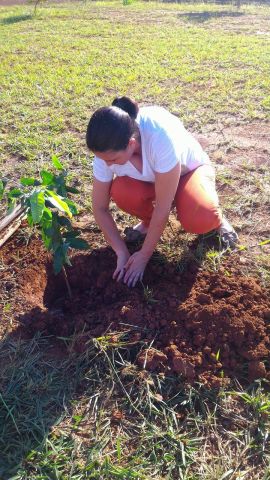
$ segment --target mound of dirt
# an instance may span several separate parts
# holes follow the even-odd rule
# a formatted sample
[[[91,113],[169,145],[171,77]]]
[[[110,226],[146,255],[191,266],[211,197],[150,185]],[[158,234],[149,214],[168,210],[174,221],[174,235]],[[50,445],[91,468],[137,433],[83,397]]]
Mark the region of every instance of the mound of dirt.
[[[269,364],[270,346],[270,293],[262,288],[255,278],[245,276],[241,271],[237,256],[228,258],[218,272],[205,271],[195,262],[188,263],[183,273],[179,273],[174,265],[163,260],[152,259],[145,274],[144,282],[133,289],[111,280],[115,265],[115,256],[111,249],[102,247],[102,238],[95,232],[89,232],[87,239],[93,248],[90,252],[78,253],[72,258],[72,267],[68,267],[68,277],[73,293],[72,301],[67,296],[63,276],[55,277],[52,272],[49,255],[44,250],[39,240],[32,240],[28,246],[20,244],[19,238],[9,241],[0,252],[2,265],[1,276],[1,297],[11,302],[16,322],[13,328],[31,335],[38,331],[59,337],[67,337],[76,332],[80,334],[74,348],[82,352],[90,338],[108,335],[112,344],[118,344],[124,334],[127,347],[134,350],[134,361],[140,368],[165,374],[174,374],[191,383],[197,381],[210,386],[220,386],[234,376],[251,381],[260,377],[270,378]],[[7,315],[3,315],[3,321],[9,322]]]

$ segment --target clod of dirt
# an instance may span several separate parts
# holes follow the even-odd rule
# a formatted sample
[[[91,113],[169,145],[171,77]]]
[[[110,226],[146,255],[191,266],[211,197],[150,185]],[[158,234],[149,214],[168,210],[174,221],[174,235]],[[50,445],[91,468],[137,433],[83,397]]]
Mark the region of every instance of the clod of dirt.
[[[114,409],[111,414],[111,421],[113,424],[117,424],[121,422],[124,418],[124,413],[123,411],[118,409]]]
[[[266,376],[266,369],[264,363],[259,361],[252,361],[254,362],[250,362],[248,368],[248,376],[250,381],[253,381],[260,378],[265,378]]]
[[[172,366],[173,371],[184,376],[185,377],[189,380],[190,380],[194,379],[195,375],[195,369],[193,364],[188,360],[182,357],[182,356],[176,345],[171,345],[167,350],[168,353],[170,358],[171,358]]]
[[[142,368],[144,368],[150,371],[153,371],[162,369],[162,364],[166,364],[168,360],[167,356],[164,353],[157,350],[153,348],[149,348],[149,349],[143,351],[139,353],[136,360],[138,365]]]
[[[203,293],[202,293],[198,295],[197,300],[200,304],[210,304],[212,303],[212,299],[210,295]]]

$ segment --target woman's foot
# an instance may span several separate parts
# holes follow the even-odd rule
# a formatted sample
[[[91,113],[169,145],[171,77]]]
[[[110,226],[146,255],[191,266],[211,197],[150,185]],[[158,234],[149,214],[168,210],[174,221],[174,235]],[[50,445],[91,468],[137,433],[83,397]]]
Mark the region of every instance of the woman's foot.
[[[238,234],[236,232],[233,227],[224,216],[222,222],[220,226],[217,230],[218,235],[219,234],[222,245],[226,248],[231,248],[231,249],[235,248],[239,240]]]
[[[148,226],[143,222],[138,223],[135,227],[129,227],[125,228],[124,233],[126,237],[125,240],[128,242],[135,242],[144,240],[145,237],[148,231]]]

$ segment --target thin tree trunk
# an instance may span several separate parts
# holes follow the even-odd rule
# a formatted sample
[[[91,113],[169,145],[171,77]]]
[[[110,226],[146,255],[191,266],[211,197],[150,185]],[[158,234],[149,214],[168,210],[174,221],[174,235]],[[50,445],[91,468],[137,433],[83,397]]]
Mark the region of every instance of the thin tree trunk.
[[[63,265],[62,269],[64,277],[68,292],[69,298],[72,299],[72,292],[68,278],[65,267]]]
[[[41,0],[36,0],[35,3],[34,11],[34,15],[36,15],[37,9],[37,7]]]

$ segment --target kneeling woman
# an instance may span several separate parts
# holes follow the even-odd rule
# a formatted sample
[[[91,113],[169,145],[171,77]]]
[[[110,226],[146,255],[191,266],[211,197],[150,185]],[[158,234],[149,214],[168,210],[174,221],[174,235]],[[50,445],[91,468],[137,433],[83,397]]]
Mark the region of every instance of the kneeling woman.
[[[135,286],[138,280],[142,279],[145,268],[165,228],[172,206],[176,206],[178,219],[186,232],[200,234],[216,230],[227,244],[237,242],[237,235],[231,225],[222,216],[215,187],[215,175],[208,156],[195,139],[184,127],[180,120],[162,107],[150,106],[139,108],[137,104],[125,96],[114,100],[112,106],[100,108],[92,115],[87,128],[87,146],[94,153],[93,210],[95,220],[102,230],[106,239],[117,255],[117,266],[112,277],[117,281],[121,280],[129,286]],[[142,248],[131,256],[108,209],[111,198],[120,209],[142,220],[134,229],[145,237]]]

